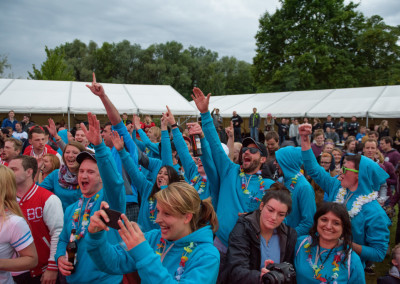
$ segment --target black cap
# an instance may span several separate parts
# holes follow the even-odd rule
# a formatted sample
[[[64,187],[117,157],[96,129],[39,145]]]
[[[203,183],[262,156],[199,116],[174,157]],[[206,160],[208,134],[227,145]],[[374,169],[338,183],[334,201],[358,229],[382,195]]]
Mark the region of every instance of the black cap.
[[[268,155],[266,147],[263,143],[257,142],[252,138],[251,137],[247,137],[243,140],[242,145],[243,147],[247,147],[250,144],[255,144],[258,149],[260,150],[261,154],[261,156],[267,157]]]
[[[96,162],[97,162],[95,156],[95,154],[91,152],[87,151],[83,151],[77,155],[76,160],[80,165],[85,159],[91,159]]]

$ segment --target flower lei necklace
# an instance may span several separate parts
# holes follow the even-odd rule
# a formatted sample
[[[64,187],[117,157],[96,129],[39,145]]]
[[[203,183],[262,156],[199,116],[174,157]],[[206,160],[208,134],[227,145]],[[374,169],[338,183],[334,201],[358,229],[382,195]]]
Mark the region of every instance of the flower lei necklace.
[[[300,176],[302,176],[304,175],[300,172],[302,171],[298,172],[292,179],[291,177],[291,183],[289,187],[292,189],[290,190],[294,190],[295,184],[296,186],[297,181]]]
[[[149,218],[152,223],[155,224],[156,219],[155,216],[155,199],[154,197],[150,197],[148,203],[149,201],[149,214],[150,212]]]
[[[184,272],[185,266],[185,264],[188,260],[189,256],[197,246],[197,243],[193,242],[190,242],[188,246],[184,247],[184,251],[182,254],[179,265],[176,272],[175,273],[175,280],[180,281],[181,276]],[[155,251],[157,255],[161,256],[165,247],[165,241],[162,237],[159,244],[157,244],[157,250]]]
[[[197,190],[199,195],[203,193],[204,192],[204,188],[206,187],[207,178],[206,177],[202,177],[200,181],[199,189]],[[190,182],[190,186],[191,184],[194,188],[199,181],[200,175],[195,176]]]
[[[252,177],[251,175],[249,179],[247,182],[246,175],[241,167],[239,176],[241,177],[241,187],[244,194],[249,195],[250,193],[251,192],[247,189],[249,184]],[[259,189],[260,191],[264,191],[264,181],[261,175],[261,171],[258,171],[256,174],[258,175],[258,179],[260,187]]]
[[[90,197],[88,201],[87,201],[83,216],[82,215],[81,229],[79,234],[75,234],[75,239],[78,240],[84,237],[86,230],[87,227],[89,223],[89,219],[91,210],[99,197],[99,194],[96,194],[95,198],[92,201]],[[80,216],[83,205],[83,200],[84,200],[81,196],[78,203],[78,207],[76,208],[72,217],[72,228],[76,230],[76,232],[78,232]]]
[[[307,262],[308,262],[313,270],[314,274],[313,278],[322,282],[320,283],[328,283],[327,279],[322,277],[322,274],[319,272],[324,269],[323,265],[328,258],[329,258],[329,253],[325,260],[321,265],[317,266],[317,265],[320,255],[318,255],[319,251],[319,247],[318,245],[315,259],[316,257],[315,263],[312,262],[312,258],[311,249],[310,239],[309,238],[305,245],[304,246],[306,255],[307,253],[308,255]],[[343,251],[338,251],[340,252],[337,252],[332,263],[333,266],[332,273],[333,284],[337,284],[337,281],[336,281],[339,276],[339,272],[340,270],[339,266],[339,262],[343,260],[344,255]]]
[[[361,210],[363,205],[364,205],[373,201],[374,200],[376,200],[378,196],[378,192],[374,191],[373,192],[367,195],[362,195],[358,196],[356,200],[353,202],[352,207],[350,211],[348,211],[350,218],[352,218],[356,216]],[[345,197],[347,191],[346,189],[342,187],[337,194],[335,202],[338,203],[343,204],[344,202],[344,195]]]

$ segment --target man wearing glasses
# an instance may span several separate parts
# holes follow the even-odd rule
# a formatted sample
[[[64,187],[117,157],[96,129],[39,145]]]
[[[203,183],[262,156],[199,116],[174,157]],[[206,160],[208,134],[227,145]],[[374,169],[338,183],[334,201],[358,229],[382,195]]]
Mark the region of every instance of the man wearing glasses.
[[[390,221],[385,212],[377,201],[378,193],[381,184],[385,183],[388,176],[384,170],[376,163],[370,159],[359,155],[349,155],[345,156],[342,162],[340,173],[337,178],[330,176],[317,162],[312,152],[309,137],[311,133],[311,125],[304,124],[299,127],[299,131],[301,138],[302,155],[305,169],[311,177],[328,195],[328,201],[340,203],[347,207],[350,217],[352,226],[353,242],[352,249],[359,254],[363,264],[367,261],[380,262],[384,260],[388,246],[390,232],[388,228]]]

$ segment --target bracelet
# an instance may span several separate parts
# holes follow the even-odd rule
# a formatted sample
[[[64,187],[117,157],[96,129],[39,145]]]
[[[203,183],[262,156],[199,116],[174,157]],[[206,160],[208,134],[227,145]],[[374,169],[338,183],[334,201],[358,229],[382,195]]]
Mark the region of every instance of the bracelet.
[[[178,127],[178,125],[179,124],[175,123],[171,125],[171,128],[176,127]]]

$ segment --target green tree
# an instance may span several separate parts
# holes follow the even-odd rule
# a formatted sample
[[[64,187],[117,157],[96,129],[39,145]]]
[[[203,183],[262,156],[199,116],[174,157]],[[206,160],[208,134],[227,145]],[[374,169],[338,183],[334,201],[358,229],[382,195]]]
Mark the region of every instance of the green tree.
[[[0,78],[4,78],[5,74],[5,69],[11,69],[11,65],[8,62],[8,57],[4,55],[0,55]]]
[[[35,67],[35,64],[33,64],[33,73],[29,72],[28,73],[31,79],[42,80],[58,80],[71,81],[75,79],[73,75],[73,71],[69,68],[64,59],[64,53],[57,49],[55,50],[49,50],[46,45],[45,50],[47,57],[46,61],[42,64],[40,70]]]

